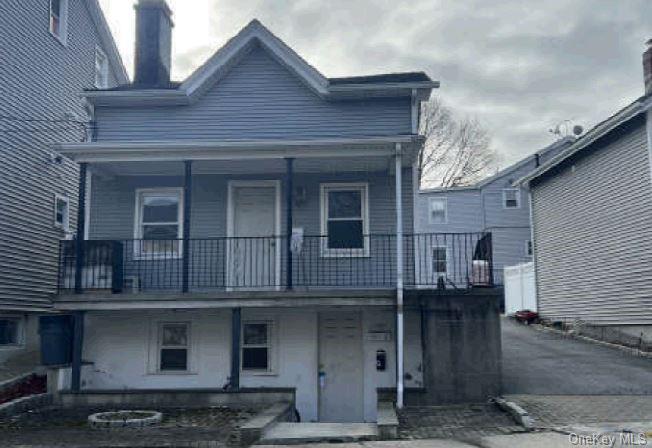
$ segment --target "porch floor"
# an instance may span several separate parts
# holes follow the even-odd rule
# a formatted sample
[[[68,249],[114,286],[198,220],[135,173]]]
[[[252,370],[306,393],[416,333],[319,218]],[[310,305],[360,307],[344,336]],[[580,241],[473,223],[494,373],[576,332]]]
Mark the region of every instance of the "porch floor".
[[[320,442],[351,442],[367,440],[374,440],[378,438],[378,429],[376,423],[278,423],[265,432],[264,436],[259,443],[264,444],[298,444]]]

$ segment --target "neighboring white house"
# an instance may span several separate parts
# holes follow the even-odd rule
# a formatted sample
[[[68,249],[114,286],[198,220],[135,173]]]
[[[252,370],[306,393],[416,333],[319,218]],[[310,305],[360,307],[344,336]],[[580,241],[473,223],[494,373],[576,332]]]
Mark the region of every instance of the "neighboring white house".
[[[652,48],[644,53],[645,94],[592,129],[570,147],[518,182],[531,190],[538,305],[539,313],[545,318],[571,322],[576,319],[593,325],[605,325],[648,340],[652,340],[652,217],[652,184],[651,179],[652,121],[650,115],[652,87]]]
[[[544,163],[569,146],[574,140],[570,137],[566,137],[538,151],[534,154],[473,185],[459,187],[426,189],[418,191],[415,208],[415,232],[429,234],[464,233],[475,234],[479,232],[486,233],[491,239],[492,253],[488,256],[492,263],[493,277],[496,284],[503,285],[503,268],[532,260],[532,250],[529,201],[527,189],[512,186],[514,181],[536,169],[539,164]],[[433,260],[441,260],[435,266],[441,266],[437,275],[446,277],[451,285],[465,285],[468,279],[465,275],[452,276],[446,273],[446,266],[452,267],[462,258],[472,258],[476,249],[476,240],[469,237],[466,249],[452,246],[445,241],[445,237],[439,237],[438,241],[430,238],[426,246],[431,247]],[[428,255],[417,258],[429,258]]]

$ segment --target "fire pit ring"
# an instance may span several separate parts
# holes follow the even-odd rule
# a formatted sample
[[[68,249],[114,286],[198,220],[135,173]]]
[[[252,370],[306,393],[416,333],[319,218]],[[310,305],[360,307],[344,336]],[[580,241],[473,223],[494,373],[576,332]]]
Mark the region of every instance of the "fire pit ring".
[[[88,417],[88,424],[93,428],[139,428],[159,424],[162,420],[162,413],[156,411],[142,410],[121,410],[117,411],[102,412],[93,414]]]

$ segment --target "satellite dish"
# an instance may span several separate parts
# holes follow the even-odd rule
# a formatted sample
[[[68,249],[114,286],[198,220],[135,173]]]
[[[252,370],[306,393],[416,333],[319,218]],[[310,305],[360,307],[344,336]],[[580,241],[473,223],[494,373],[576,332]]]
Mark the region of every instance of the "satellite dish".
[[[572,130],[574,135],[576,136],[580,136],[583,132],[583,127],[579,125],[575,125]]]

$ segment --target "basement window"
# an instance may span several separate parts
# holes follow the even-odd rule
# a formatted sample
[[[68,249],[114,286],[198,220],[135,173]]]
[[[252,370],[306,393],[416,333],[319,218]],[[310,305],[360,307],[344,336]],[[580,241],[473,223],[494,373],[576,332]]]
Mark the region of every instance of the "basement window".
[[[177,323],[161,323],[159,330],[159,370],[162,372],[187,372],[189,368],[190,334],[190,327],[189,323]]]
[[[241,347],[241,369],[244,372],[259,373],[270,373],[273,371],[272,366],[272,338],[273,326],[272,322],[266,321],[249,321],[242,324]]]
[[[21,344],[21,319],[17,317],[0,317],[0,346],[16,346]]]

